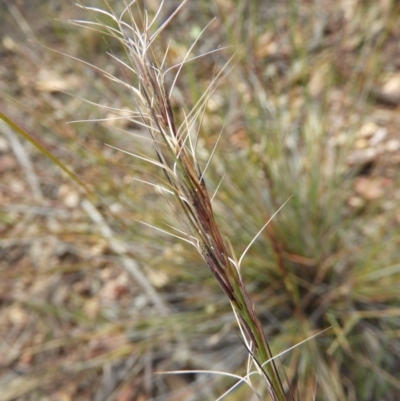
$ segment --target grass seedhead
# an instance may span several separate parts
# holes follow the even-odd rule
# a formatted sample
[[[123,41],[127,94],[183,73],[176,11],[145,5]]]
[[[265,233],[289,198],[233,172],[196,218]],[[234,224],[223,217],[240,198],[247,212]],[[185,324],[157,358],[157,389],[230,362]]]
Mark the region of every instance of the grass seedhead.
[[[164,194],[166,200],[176,214],[183,229],[178,230],[183,238],[194,246],[203,259],[230,302],[237,318],[247,348],[255,364],[266,379],[271,399],[283,401],[290,392],[285,391],[280,375],[241,276],[239,268],[247,249],[239,260],[235,256],[233,249],[220,231],[215,219],[210,195],[208,191],[203,171],[196,157],[197,134],[193,134],[194,124],[201,115],[219,80],[223,77],[228,63],[215,75],[207,90],[192,110],[184,115],[183,121],[179,123],[171,103],[171,97],[179,75],[185,64],[191,60],[189,56],[197,40],[193,44],[180,64],[170,86],[166,85],[165,74],[173,71],[158,61],[152,46],[157,37],[185,2],[180,5],[170,18],[153,32],[153,27],[163,5],[163,2],[150,23],[147,12],[138,7],[133,11],[131,7],[138,4],[132,1],[118,18],[111,12],[92,8],[88,10],[105,14],[113,20],[118,28],[113,28],[100,24],[101,28],[120,41],[125,49],[131,63],[129,70],[135,73],[137,82],[135,86],[131,86],[137,115],[142,125],[146,126],[156,157],[153,159],[123,150],[122,151],[138,158],[143,159],[159,168],[160,173],[158,185],[162,186],[173,197],[172,201]],[[129,16],[129,23],[124,21],[125,15]]]

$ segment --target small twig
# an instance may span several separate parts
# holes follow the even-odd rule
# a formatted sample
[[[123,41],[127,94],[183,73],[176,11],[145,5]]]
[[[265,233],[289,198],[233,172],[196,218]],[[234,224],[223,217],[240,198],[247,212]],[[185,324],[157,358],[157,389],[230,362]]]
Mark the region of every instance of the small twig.
[[[81,204],[83,209],[86,211],[93,222],[98,225],[99,230],[107,241],[112,251],[118,255],[125,270],[130,274],[146,293],[153,303],[159,313],[165,316],[170,312],[168,307],[153,287],[145,275],[141,271],[138,263],[128,256],[126,244],[116,238],[112,230],[103,217],[93,204],[87,200],[83,200]]]
[[[6,137],[9,141],[12,149],[18,161],[23,168],[26,174],[26,178],[35,199],[40,200],[44,198],[40,187],[40,183],[38,178],[34,171],[33,165],[26,151],[20,142],[18,137],[4,121],[0,121],[0,130]]]

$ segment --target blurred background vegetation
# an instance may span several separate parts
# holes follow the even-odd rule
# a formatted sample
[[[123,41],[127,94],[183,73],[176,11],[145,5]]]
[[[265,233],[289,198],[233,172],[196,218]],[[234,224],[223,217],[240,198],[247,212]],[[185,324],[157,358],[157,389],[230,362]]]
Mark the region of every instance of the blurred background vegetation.
[[[231,47],[185,64],[171,99],[178,116],[192,108],[226,60],[236,52],[230,71],[210,100],[200,128],[199,156],[205,167],[222,128],[223,133],[205,176],[214,200],[215,213],[222,230],[239,256],[261,227],[289,197],[293,197],[252,246],[244,260],[242,274],[275,355],[328,327],[332,328],[281,357],[289,382],[298,383],[299,400],[338,400],[400,400],[400,188],[400,8],[396,0],[286,0],[209,0],[188,2],[154,45],[161,59],[169,45],[166,66],[178,64],[207,22],[216,17],[193,50],[193,57],[223,46]],[[129,91],[86,62],[129,82],[132,78],[112,57],[127,58],[119,44],[95,30],[82,29],[66,21],[73,19],[93,20],[93,15],[69,1],[3,0],[0,4],[0,110],[69,169],[92,191],[88,194],[49,159],[2,121],[0,130],[0,400],[93,400],[98,401],[215,400],[236,381],[212,374],[157,375],[158,371],[206,369],[245,374],[246,354],[229,304],[196,251],[174,238],[137,223],[143,221],[168,230],[175,218],[162,196],[139,179],[154,182],[154,171],[142,162],[104,145],[151,154],[151,146],[143,139],[143,128],[126,118],[135,107]],[[251,400],[252,393],[243,385],[226,396],[226,400]],[[160,26],[180,3],[167,0],[159,17]],[[122,0],[107,1],[117,14],[125,7]],[[153,16],[160,2],[147,0],[147,8]],[[92,0],[84,5],[108,8],[103,0]]]

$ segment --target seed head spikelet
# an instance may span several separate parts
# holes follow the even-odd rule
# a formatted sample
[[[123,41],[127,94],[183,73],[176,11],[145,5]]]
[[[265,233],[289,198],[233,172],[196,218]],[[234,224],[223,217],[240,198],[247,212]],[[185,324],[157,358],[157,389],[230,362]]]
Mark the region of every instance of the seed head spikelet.
[[[139,19],[135,19],[131,7],[135,1],[127,5],[120,17],[108,12],[102,11],[116,23],[118,28],[111,28],[99,23],[108,34],[118,39],[124,47],[132,65],[128,65],[129,70],[136,74],[137,85],[125,84],[130,87],[134,98],[136,111],[133,115],[142,120],[141,124],[147,128],[156,156],[155,160],[125,151],[124,152],[147,161],[160,168],[164,178],[159,177],[159,183],[166,187],[165,197],[172,195],[175,211],[186,229],[178,231],[179,237],[192,244],[196,248],[229,300],[237,318],[247,348],[256,368],[266,377],[268,391],[272,400],[285,401],[292,398],[287,396],[279,375],[271,352],[241,276],[239,267],[244,255],[238,261],[231,245],[223,236],[216,222],[203,171],[196,157],[196,148],[198,141],[198,131],[194,141],[191,137],[195,123],[203,115],[209,98],[215,89],[218,82],[224,75],[228,63],[214,76],[211,83],[191,111],[184,114],[184,120],[179,125],[170,100],[179,75],[185,63],[196,58],[188,58],[196,42],[191,47],[182,61],[178,65],[176,74],[169,88],[165,81],[165,70],[170,74],[174,70],[165,66],[166,55],[160,64],[152,48],[153,42],[185,2],[180,5],[170,18],[153,33],[151,31],[155,21],[160,12],[163,2],[150,23],[148,15],[138,8]],[[130,25],[123,21],[124,14],[129,14]],[[264,361],[270,361],[266,366]]]

